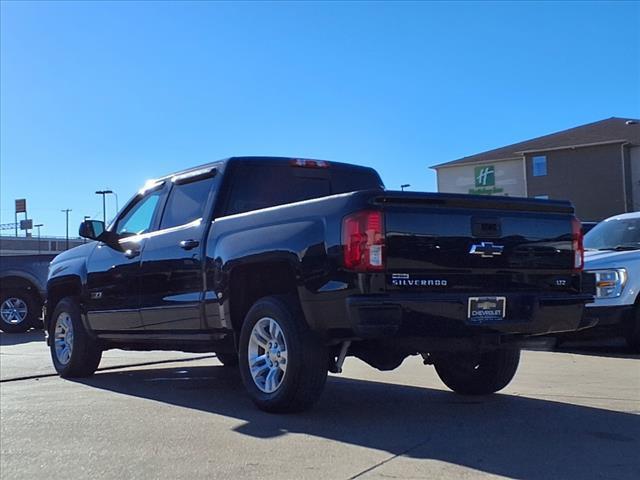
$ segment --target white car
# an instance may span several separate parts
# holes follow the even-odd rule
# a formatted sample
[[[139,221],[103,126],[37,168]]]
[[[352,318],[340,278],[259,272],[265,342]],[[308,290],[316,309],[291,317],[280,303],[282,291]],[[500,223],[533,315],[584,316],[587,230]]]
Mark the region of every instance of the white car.
[[[634,212],[614,216],[604,220],[587,233],[584,238],[585,256],[584,270],[596,274],[596,297],[595,302],[587,305],[586,316],[598,319],[598,324],[592,331],[605,331],[612,336],[621,335],[625,337],[630,347],[636,351],[640,350],[640,212]]]

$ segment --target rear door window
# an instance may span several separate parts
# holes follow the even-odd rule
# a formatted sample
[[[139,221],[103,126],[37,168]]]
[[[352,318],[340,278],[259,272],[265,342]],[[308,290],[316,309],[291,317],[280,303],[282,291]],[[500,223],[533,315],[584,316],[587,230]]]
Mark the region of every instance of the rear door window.
[[[169,194],[160,225],[160,229],[165,229],[186,224],[202,217],[208,202],[209,197],[212,192],[212,187],[214,183],[215,177],[210,177],[204,179],[182,184],[174,184]]]

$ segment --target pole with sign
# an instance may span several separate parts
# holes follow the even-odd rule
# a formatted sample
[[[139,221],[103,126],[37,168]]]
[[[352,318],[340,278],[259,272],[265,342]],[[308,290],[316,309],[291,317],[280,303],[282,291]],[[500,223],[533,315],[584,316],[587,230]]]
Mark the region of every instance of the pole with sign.
[[[25,215],[25,221],[27,218],[26,199],[16,199],[15,202],[15,221],[16,225],[15,230],[15,235],[17,238],[18,234],[18,213],[24,213]]]
[[[27,231],[33,229],[33,220],[31,219],[20,220],[20,229],[23,230]]]

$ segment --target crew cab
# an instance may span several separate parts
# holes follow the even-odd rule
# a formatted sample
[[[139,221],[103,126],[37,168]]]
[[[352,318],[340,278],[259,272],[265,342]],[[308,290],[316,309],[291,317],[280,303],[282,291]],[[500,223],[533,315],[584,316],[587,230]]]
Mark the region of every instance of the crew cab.
[[[127,204],[108,228],[101,222],[89,219],[80,226],[80,235],[95,241],[60,254],[51,264],[48,281],[45,326],[55,368],[62,377],[89,376],[96,370],[103,350],[114,348],[213,351],[224,365],[238,367],[247,392],[260,409],[279,412],[303,410],[315,403],[323,389],[328,371],[339,373],[346,356],[356,356],[380,370],[394,370],[408,355],[422,355],[449,388],[463,394],[488,394],[504,388],[516,373],[522,344],[532,337],[582,328],[583,305],[593,299],[582,273],[583,259],[581,227],[569,202],[515,198],[387,191],[375,170],[366,167],[317,160],[265,157],[236,157],[150,180]]]

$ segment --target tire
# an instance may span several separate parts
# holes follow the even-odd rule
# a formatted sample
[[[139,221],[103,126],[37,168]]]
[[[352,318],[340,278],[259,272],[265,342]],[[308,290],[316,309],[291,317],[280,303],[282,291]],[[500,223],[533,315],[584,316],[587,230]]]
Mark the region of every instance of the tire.
[[[435,368],[438,375],[445,385],[455,392],[464,395],[484,395],[494,393],[506,387],[514,377],[519,363],[520,355],[520,349],[502,349],[486,352],[451,356],[435,362]]]
[[[91,376],[96,371],[101,359],[102,351],[96,343],[88,334],[81,319],[81,312],[77,300],[71,297],[64,297],[56,306],[52,315],[50,337],[50,351],[54,366],[59,375],[64,378],[75,378]]]
[[[634,322],[631,330],[627,336],[626,340],[629,347],[632,351],[636,353],[640,353],[640,305],[636,305],[634,313]]]
[[[238,356],[236,353],[222,352],[216,352],[216,358],[222,363],[224,367],[237,367],[239,362],[238,360]]]
[[[36,324],[39,316],[38,307],[39,303],[34,295],[26,289],[7,289],[0,292],[0,330],[7,333],[20,333],[25,332],[30,328]]]
[[[241,377],[244,385],[254,403],[262,410],[275,413],[284,413],[299,412],[307,409],[317,402],[324,388],[328,371],[328,350],[309,329],[305,322],[303,314],[296,299],[286,296],[270,296],[258,300],[251,308],[245,317],[240,336],[239,359]],[[252,355],[254,370],[260,372],[254,380],[250,367],[249,355]],[[272,349],[265,349],[272,338]],[[262,360],[254,361],[260,356]]]

